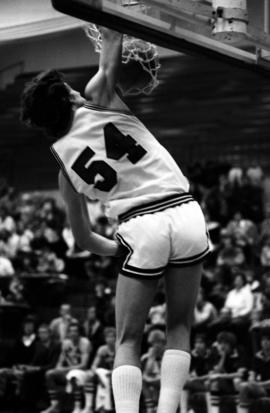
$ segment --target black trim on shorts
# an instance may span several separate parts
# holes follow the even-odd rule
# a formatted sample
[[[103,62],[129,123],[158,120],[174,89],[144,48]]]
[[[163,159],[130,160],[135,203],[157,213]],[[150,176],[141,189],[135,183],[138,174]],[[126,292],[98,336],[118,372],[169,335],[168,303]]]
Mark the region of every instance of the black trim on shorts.
[[[162,272],[160,275],[153,275],[149,276],[136,274],[124,271],[123,268],[120,270],[120,274],[127,277],[131,278],[140,279],[146,279],[150,280],[154,279],[158,279],[162,278],[163,274]]]
[[[115,233],[117,234],[115,235],[119,242],[129,250],[129,252],[126,257],[121,270],[119,271],[122,275],[134,278],[142,278],[147,279],[158,278],[162,277],[163,273],[166,268],[166,266],[153,269],[143,269],[129,265],[128,262],[134,252],[132,248],[126,241],[119,233]]]
[[[199,254],[194,255],[190,257],[177,259],[171,260],[169,261],[168,265],[172,266],[176,266],[183,267],[188,266],[202,262],[210,253],[210,251],[209,244],[206,249]]]
[[[151,214],[157,212],[162,211],[168,208],[176,206],[193,201],[195,200],[190,193],[181,193],[177,194],[173,194],[161,200],[154,201],[132,208],[126,212],[119,215],[118,219],[120,224],[121,223],[135,217],[147,214]]]

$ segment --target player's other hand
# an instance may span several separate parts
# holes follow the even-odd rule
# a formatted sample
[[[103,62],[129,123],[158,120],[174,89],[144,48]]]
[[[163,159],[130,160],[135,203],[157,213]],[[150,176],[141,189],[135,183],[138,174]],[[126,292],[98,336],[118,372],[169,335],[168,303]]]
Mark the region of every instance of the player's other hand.
[[[97,25],[98,29],[103,37],[105,37],[109,38],[113,36],[118,36],[122,35],[120,33],[116,31],[103,26],[98,26]]]
[[[117,246],[117,248],[115,256],[118,257],[122,257],[124,258],[129,252],[128,248],[118,242],[116,242]]]

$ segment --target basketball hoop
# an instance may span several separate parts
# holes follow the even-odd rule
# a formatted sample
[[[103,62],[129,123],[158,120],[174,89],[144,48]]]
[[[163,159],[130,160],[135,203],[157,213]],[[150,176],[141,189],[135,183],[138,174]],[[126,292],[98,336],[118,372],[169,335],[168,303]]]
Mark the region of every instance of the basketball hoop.
[[[148,73],[147,81],[145,85],[137,86],[135,85],[127,91],[127,95],[149,94],[158,86],[159,82],[157,77],[160,66],[159,57],[157,49],[157,46],[151,43],[128,35],[123,35],[122,59],[122,63],[127,64],[131,62],[137,62],[143,70],[143,71]],[[100,53],[102,48],[102,37],[99,29],[95,24],[89,23],[84,28],[86,35],[92,42],[97,53]],[[127,0],[122,0],[122,6],[131,8],[133,12],[146,10],[146,6],[143,1]]]
[[[247,34],[248,16],[246,0],[212,0],[213,11],[214,19],[212,29],[212,33],[216,40],[228,43],[235,43],[242,40],[246,38]]]

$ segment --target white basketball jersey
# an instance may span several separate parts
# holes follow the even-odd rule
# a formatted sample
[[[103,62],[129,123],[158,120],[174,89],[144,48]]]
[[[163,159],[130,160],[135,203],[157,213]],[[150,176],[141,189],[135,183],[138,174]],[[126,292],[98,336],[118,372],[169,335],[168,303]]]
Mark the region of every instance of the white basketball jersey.
[[[189,183],[169,153],[154,137],[147,129],[131,112],[105,108],[94,105],[89,102],[76,110],[72,126],[68,133],[52,145],[51,149],[64,172],[77,192],[85,194],[91,200],[97,199],[107,204],[109,216],[114,217],[134,207],[153,201],[160,200],[167,196],[189,191]]]

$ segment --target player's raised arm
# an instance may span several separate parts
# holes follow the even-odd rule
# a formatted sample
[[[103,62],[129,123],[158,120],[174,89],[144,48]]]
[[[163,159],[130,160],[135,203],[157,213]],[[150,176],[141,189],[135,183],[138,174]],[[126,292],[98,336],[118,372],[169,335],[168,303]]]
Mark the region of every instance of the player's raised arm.
[[[122,34],[119,33],[106,28],[100,28],[102,36],[102,47],[99,64],[99,69],[97,73],[87,84],[85,90],[85,95],[87,99],[91,99],[93,103],[104,106],[110,106],[112,103],[115,96],[115,87],[117,83],[121,64],[122,50]]]

